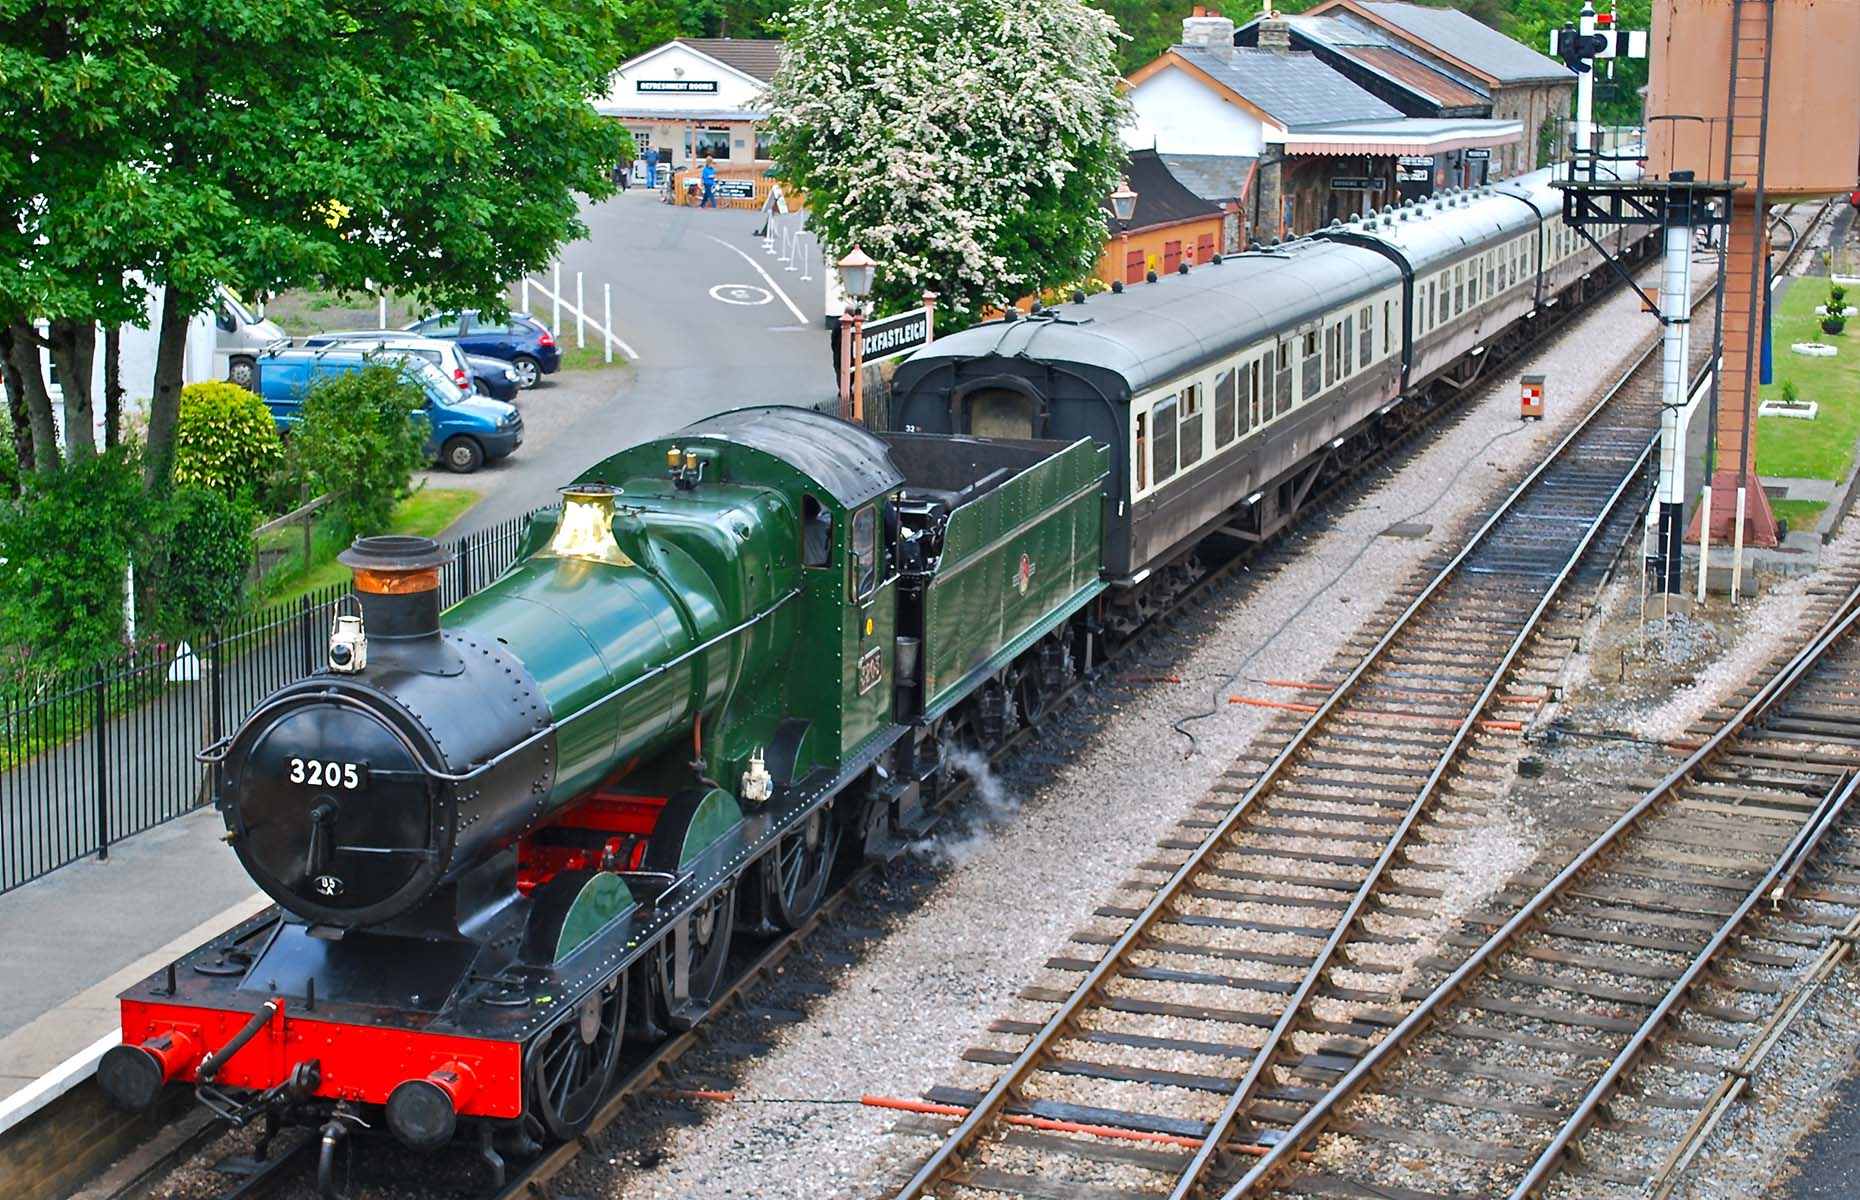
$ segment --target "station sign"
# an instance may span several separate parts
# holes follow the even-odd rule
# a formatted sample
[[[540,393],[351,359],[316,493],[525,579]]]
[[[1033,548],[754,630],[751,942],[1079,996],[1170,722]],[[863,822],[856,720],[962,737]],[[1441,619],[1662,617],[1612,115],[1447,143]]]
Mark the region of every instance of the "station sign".
[[[1463,151],[1463,159],[1470,161],[1478,161],[1489,160],[1491,156],[1491,150],[1487,148],[1470,148]]]
[[[715,183],[714,195],[719,199],[746,200],[754,200],[754,180],[719,177]],[[695,176],[685,178],[685,186],[687,193],[695,196],[701,192],[701,179]]]
[[[719,88],[718,80],[647,80],[643,79],[636,81],[636,92],[643,93],[716,94]]]
[[[868,363],[908,352],[930,343],[933,336],[933,317],[930,308],[918,308],[893,316],[866,322],[862,329],[862,359]]]
[[[1395,177],[1397,184],[1420,183],[1427,183],[1431,181],[1432,171],[1431,162],[1426,165],[1415,166],[1399,165],[1396,170]]]
[[[1331,178],[1330,183],[1331,189],[1337,191],[1364,191],[1381,190],[1383,186],[1382,180],[1371,177],[1344,176]]]

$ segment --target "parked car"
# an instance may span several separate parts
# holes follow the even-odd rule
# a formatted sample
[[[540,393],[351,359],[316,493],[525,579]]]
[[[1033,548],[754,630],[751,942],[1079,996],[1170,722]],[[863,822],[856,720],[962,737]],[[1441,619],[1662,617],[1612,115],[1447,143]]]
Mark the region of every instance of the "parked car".
[[[505,322],[480,321],[476,310],[468,310],[458,314],[428,318],[408,326],[408,331],[422,336],[455,340],[469,353],[485,355],[509,361],[518,374],[521,386],[526,390],[535,387],[543,375],[557,372],[562,362],[561,350],[545,325],[527,313],[512,313]]]
[[[476,390],[481,394],[504,402],[515,403],[521,389],[520,376],[513,365],[503,360],[479,354],[466,354],[466,360],[471,371]]]
[[[282,432],[300,422],[303,400],[311,384],[320,377],[358,371],[373,362],[396,362],[427,395],[425,410],[433,431],[425,453],[458,474],[474,472],[485,462],[504,458],[522,444],[523,425],[520,413],[509,403],[458,391],[454,381],[424,357],[410,354],[367,352],[349,345],[314,349],[281,349],[260,355],[256,364],[256,387]]]
[[[258,356],[281,342],[288,343],[288,336],[278,323],[257,316],[224,286],[217,288],[212,312],[215,325],[214,359],[216,372],[223,372],[224,379],[249,389],[254,388],[254,366]]]
[[[308,336],[302,339],[302,346],[316,348],[344,345],[376,352],[389,352],[416,355],[432,363],[456,385],[461,393],[469,395],[474,391],[473,373],[465,351],[454,341],[411,335],[404,330],[363,330],[333,331]]]

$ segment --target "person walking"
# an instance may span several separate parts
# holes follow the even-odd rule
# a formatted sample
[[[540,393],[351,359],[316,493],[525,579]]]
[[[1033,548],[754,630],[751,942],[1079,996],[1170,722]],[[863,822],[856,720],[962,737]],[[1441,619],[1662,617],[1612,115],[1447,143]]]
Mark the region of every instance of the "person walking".
[[[713,159],[707,155],[701,173],[702,198],[699,207],[717,208],[716,191],[716,183],[718,175]]]
[[[632,161],[631,156],[623,156],[615,168],[613,173],[614,181],[622,192],[629,190]]]

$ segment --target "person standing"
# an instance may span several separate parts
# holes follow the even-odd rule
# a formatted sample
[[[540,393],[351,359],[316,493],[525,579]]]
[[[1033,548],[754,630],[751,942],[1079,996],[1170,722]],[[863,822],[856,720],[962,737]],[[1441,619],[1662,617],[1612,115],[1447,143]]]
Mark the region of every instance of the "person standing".
[[[658,185],[657,178],[657,167],[659,160],[659,150],[655,147],[648,147],[645,153],[647,180],[649,189],[656,189]]]
[[[717,208],[716,189],[717,174],[713,159],[707,155],[701,173],[702,197],[699,207],[706,207]]]

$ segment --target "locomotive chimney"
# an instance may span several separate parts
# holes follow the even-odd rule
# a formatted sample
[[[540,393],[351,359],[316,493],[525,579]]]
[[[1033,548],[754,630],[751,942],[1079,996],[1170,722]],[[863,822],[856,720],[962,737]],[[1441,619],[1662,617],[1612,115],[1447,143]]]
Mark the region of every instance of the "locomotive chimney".
[[[613,532],[616,499],[623,491],[617,486],[596,482],[583,482],[569,485],[559,490],[564,497],[563,512],[555,533],[548,546],[538,557],[570,558],[625,567],[636,565],[618,545]]]
[[[338,556],[338,561],[352,570],[354,590],[360,596],[365,628],[369,638],[387,640],[433,637],[439,635],[440,570],[453,556],[430,538],[409,536],[375,536],[357,538],[350,548]]]

